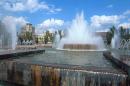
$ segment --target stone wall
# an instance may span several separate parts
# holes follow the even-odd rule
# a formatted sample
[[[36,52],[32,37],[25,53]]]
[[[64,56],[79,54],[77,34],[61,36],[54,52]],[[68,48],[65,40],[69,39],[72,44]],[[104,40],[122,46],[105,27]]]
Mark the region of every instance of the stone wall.
[[[96,70],[94,68],[86,69],[83,68],[78,66],[71,66],[63,65],[65,66],[50,64],[46,64],[42,65],[26,63],[26,62],[8,61],[2,61],[0,64],[0,80],[7,81],[12,83],[16,83],[20,85],[31,86],[126,86],[126,81],[127,75],[123,74],[113,73],[100,71],[93,71],[90,69],[92,69]]]

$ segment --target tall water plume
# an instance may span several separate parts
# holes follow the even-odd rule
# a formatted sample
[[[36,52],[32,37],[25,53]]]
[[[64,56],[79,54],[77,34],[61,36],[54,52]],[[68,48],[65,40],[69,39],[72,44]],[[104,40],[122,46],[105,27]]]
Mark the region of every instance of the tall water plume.
[[[11,48],[11,43],[12,45],[10,38],[11,40],[11,35],[6,28],[5,24],[4,23],[0,21],[0,48],[4,49],[7,48],[5,49]]]
[[[96,34],[89,29],[90,27],[84,17],[84,13],[82,11],[81,13],[76,15],[76,17],[72,22],[71,26],[67,29],[68,31],[68,32],[65,37],[62,38],[59,44],[58,48],[63,49],[64,45],[67,44],[89,44],[96,45],[98,50],[99,48],[100,50],[104,48],[104,44],[102,38],[100,36],[94,35]]]
[[[1,35],[2,38],[0,38],[0,41],[2,39],[3,45],[2,46],[4,49],[5,47],[8,48],[15,49],[16,48],[17,40],[17,28],[16,30],[17,26],[20,27],[24,25],[25,25],[26,21],[21,17],[18,18],[10,16],[6,16],[6,18],[5,16],[1,22],[2,26],[2,28],[0,25],[0,30],[2,31],[3,35]],[[6,42],[3,41],[7,40],[6,41]]]

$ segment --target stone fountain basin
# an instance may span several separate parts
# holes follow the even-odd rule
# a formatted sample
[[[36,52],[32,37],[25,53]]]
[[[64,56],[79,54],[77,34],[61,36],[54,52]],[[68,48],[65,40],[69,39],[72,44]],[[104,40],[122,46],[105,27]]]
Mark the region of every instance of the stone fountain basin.
[[[37,62],[19,61],[3,61],[1,65],[0,63],[0,66],[2,70],[0,73],[0,78],[1,80],[20,85],[29,86],[81,86],[94,86],[94,84],[101,86],[107,85],[109,86],[113,86],[113,84],[115,84],[119,86],[126,86],[126,80],[127,76],[123,71],[119,70],[112,70],[108,68],[97,67],[91,66],[92,67],[87,67],[79,65],[71,65],[55,64],[43,63]],[[3,64],[5,65],[2,65]]]
[[[98,48],[96,45],[92,44],[64,44],[63,48],[57,48],[57,50],[61,50],[65,51],[63,50],[68,51],[104,51],[108,50],[104,48],[102,49]]]
[[[89,50],[96,50],[97,48],[97,46],[93,44],[64,44],[63,48],[66,49],[73,49],[84,50],[88,49]]]
[[[117,86],[126,86],[126,84],[127,74],[121,70],[117,68],[112,67],[106,59],[102,56],[102,52],[90,52],[88,51],[82,52],[60,51],[59,51],[51,49],[50,50],[46,50],[46,52],[41,54],[24,56],[20,57],[10,60],[5,60],[1,62],[0,67],[0,78],[1,80],[9,82],[27,86],[94,86],[95,83],[96,85],[97,86],[103,86],[107,85],[109,86],[113,86],[113,85],[115,82]]]

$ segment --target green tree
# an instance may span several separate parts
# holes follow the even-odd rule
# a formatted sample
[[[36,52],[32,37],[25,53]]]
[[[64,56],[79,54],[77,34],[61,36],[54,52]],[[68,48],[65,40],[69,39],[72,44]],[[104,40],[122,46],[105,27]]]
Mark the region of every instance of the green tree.
[[[114,36],[115,28],[116,30],[115,26],[112,26],[110,29],[109,33],[108,31],[106,35],[107,43],[108,44],[110,45],[111,43],[111,41]]]
[[[112,34],[110,32],[111,31],[107,32],[106,37],[108,46],[109,45],[111,44]]]
[[[50,42],[53,42],[53,37],[52,33],[49,34]]]
[[[59,36],[60,34],[60,40],[62,37],[62,31],[60,30],[58,30]]]
[[[26,33],[26,39],[28,40],[32,40],[33,39],[32,34],[33,33],[27,32]]]
[[[120,35],[121,39],[125,39],[126,40],[130,39],[129,29],[123,28],[121,25],[120,30]]]
[[[49,31],[46,31],[44,38],[45,45],[46,44],[47,44],[49,40]]]
[[[115,26],[113,26],[110,28],[110,32],[113,38],[115,30],[116,29]]]
[[[35,40],[36,44],[38,44],[38,37],[36,35]]]
[[[121,25],[120,30],[120,36],[123,40],[125,34],[125,30]]]

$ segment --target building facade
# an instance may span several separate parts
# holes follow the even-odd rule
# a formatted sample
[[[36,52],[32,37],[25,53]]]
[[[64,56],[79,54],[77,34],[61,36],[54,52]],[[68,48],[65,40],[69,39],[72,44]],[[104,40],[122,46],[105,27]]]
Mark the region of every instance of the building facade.
[[[35,27],[32,26],[32,24],[28,23],[23,27],[22,27],[21,31],[18,35],[18,44],[35,44]]]
[[[45,34],[37,34],[39,35],[35,35],[36,44],[44,44],[44,38]]]

